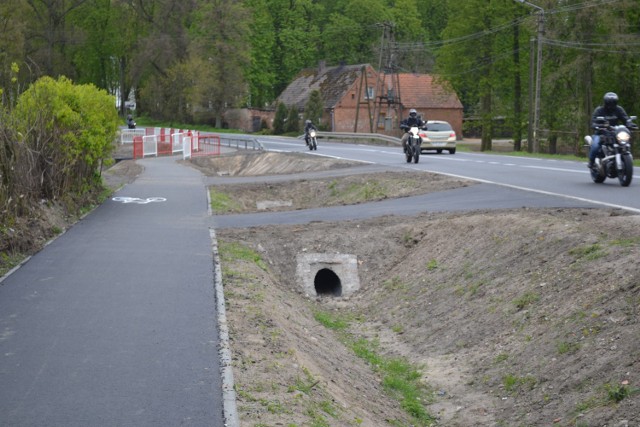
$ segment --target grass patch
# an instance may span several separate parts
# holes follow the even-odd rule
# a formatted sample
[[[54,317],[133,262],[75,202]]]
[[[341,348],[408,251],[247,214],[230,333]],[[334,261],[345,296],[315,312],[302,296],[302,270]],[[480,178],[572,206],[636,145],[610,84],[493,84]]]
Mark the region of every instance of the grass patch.
[[[26,255],[21,253],[4,252],[0,252],[0,277],[5,275],[12,269],[21,263],[26,257]]]
[[[516,307],[518,311],[523,309],[528,306],[540,300],[540,296],[536,293],[532,292],[528,292],[513,301],[513,303]]]
[[[144,115],[136,117],[136,123],[138,128],[143,127],[159,127],[179,129],[200,130],[198,131],[217,133],[243,133],[242,131],[235,129],[222,129],[214,127],[210,125],[203,124],[183,123],[168,121],[157,120]]]
[[[632,395],[640,393],[640,388],[634,388],[630,387],[626,384],[605,384],[604,388],[607,394],[607,398],[608,402],[613,403],[619,403]]]
[[[296,378],[295,383],[288,387],[287,391],[290,392],[298,391],[308,395],[312,389],[320,382],[315,379],[311,373],[307,368],[303,368],[303,373],[305,374],[305,378],[299,378],[301,377]]]
[[[509,359],[509,354],[507,353],[501,353],[494,358],[494,363],[499,364],[497,363],[501,363]]]
[[[535,386],[537,384],[537,380],[533,376],[529,375],[525,376],[519,376],[508,374],[503,377],[503,387],[508,393],[515,394],[519,393],[523,391],[532,390]]]
[[[612,240],[611,243],[612,245],[622,247],[631,247],[638,246],[640,243],[640,237],[633,237],[629,238],[625,238]]]
[[[605,256],[607,254],[600,244],[596,244],[580,246],[569,250],[569,254],[570,254],[576,257],[576,259],[581,260],[590,261],[598,259]]]
[[[578,403],[575,409],[576,413],[580,414],[598,407],[603,407],[609,405],[613,405],[618,404],[630,396],[640,393],[640,388],[635,388],[631,387],[627,384],[621,383],[622,384],[607,383],[599,388],[599,391],[596,396],[592,396]]]
[[[348,333],[349,322],[345,317],[335,316],[325,312],[315,312],[314,317],[323,325],[338,332],[342,341],[359,357],[367,362],[382,378],[382,383],[386,392],[398,400],[403,408],[412,419],[413,426],[430,426],[435,422],[435,418],[431,416],[423,405],[430,400],[430,390],[420,381],[421,377],[420,370],[402,358],[389,358],[381,355],[378,348],[380,344],[363,338],[358,338]]]
[[[225,193],[217,191],[215,188],[211,187],[209,189],[210,199],[210,203],[212,211],[218,214],[234,212],[238,212],[241,211],[241,206]]]
[[[385,289],[389,291],[404,290],[408,289],[408,285],[406,283],[402,282],[400,278],[396,276],[396,277],[393,278],[389,280],[385,280],[382,285],[386,288]]]
[[[556,346],[559,355],[568,354],[573,354],[577,352],[580,348],[580,344],[579,343],[575,343],[563,341],[559,341]]]
[[[350,184],[346,186],[340,186],[341,182],[338,180],[333,180],[328,186],[331,196],[336,199],[339,203],[346,203],[351,204],[364,202],[383,199],[389,197],[388,190],[378,181],[369,181],[363,184]]]
[[[342,331],[346,330],[349,326],[349,322],[346,318],[338,316],[333,316],[329,313],[320,311],[314,313],[314,319],[327,328],[333,330],[338,331]]]
[[[219,241],[219,250],[221,261],[233,261],[240,260],[255,263],[260,268],[265,271],[268,271],[268,267],[259,254],[250,248],[234,242],[233,243],[221,241]]]

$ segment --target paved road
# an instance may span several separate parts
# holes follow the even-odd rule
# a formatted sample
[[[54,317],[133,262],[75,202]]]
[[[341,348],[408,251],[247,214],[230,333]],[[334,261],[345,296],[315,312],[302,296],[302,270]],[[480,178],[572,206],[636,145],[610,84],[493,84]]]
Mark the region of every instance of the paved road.
[[[159,196],[167,200],[142,204],[117,202],[110,199],[32,258],[0,284],[0,426],[137,426],[223,426],[223,417],[211,241],[207,223],[207,199],[202,176],[195,170],[179,165],[171,157],[141,160],[146,170],[134,183],[123,188],[116,196],[145,199]]]
[[[326,155],[342,159],[357,160],[407,170],[421,170],[461,177],[508,188],[546,195],[566,198],[603,207],[615,207],[625,209],[636,214],[640,213],[640,184],[637,184],[640,168],[635,168],[636,180],[628,187],[621,187],[616,179],[607,179],[604,184],[594,184],[591,180],[585,161],[569,161],[546,158],[519,157],[482,153],[458,152],[454,155],[444,154],[426,154],[421,156],[419,164],[405,164],[403,153],[398,147],[368,146],[320,141],[318,150],[311,155]],[[259,137],[266,150],[279,151],[306,151],[304,143],[291,138],[275,137]]]

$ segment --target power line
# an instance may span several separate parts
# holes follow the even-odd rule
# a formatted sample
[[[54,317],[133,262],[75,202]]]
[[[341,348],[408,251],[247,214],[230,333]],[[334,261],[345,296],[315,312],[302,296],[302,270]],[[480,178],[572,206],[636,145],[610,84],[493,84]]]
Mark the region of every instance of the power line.
[[[640,46],[640,42],[636,43],[615,44],[607,43],[584,43],[555,40],[544,38],[541,43],[551,46],[592,52],[614,53],[627,54],[636,52],[636,50],[617,50],[613,48],[621,48],[629,46]]]
[[[588,8],[600,6],[618,2],[621,0],[602,0],[598,1],[592,2],[587,2],[566,6],[561,8],[549,10],[550,11],[545,11],[545,14],[554,14],[565,13],[583,9]]]

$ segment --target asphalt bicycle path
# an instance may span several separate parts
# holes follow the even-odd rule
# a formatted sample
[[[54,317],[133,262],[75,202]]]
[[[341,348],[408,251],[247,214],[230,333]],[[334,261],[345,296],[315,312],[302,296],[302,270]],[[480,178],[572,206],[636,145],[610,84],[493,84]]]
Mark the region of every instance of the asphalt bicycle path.
[[[146,168],[136,181],[124,187],[108,200],[0,282],[0,426],[86,427],[91,426],[223,426],[222,387],[211,237],[208,226],[207,198],[202,175],[194,169],[180,165],[172,157],[138,160]]]

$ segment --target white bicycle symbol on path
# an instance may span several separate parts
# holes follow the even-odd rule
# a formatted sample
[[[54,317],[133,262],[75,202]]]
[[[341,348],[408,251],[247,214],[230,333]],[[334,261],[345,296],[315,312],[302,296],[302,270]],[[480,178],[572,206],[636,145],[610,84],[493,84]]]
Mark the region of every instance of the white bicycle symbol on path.
[[[156,202],[162,202],[166,201],[166,198],[160,197],[152,197],[145,199],[138,198],[132,197],[115,197],[111,200],[118,202],[121,202],[126,204],[129,203],[142,204],[146,204]]]

